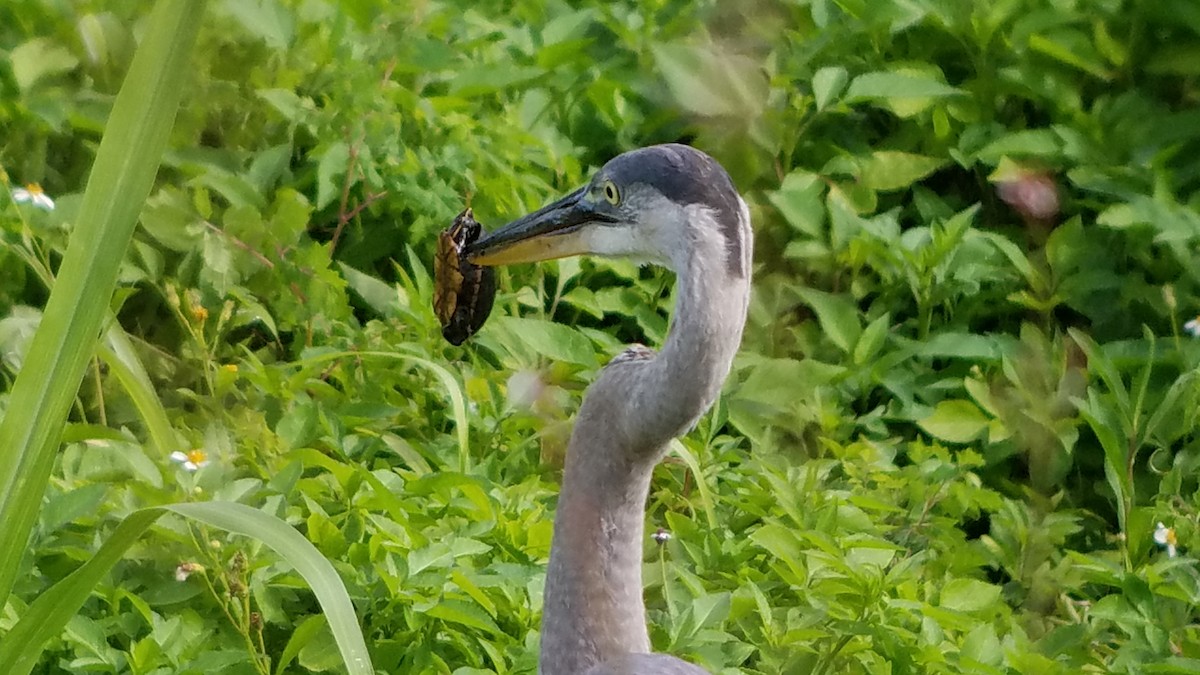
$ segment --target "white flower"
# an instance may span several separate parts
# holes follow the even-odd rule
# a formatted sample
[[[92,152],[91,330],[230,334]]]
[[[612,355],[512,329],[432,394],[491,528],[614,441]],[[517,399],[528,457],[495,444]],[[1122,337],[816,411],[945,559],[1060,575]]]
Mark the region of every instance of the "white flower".
[[[178,565],[175,572],[175,577],[178,582],[183,582],[187,580],[191,574],[198,572],[203,572],[205,568],[201,564],[193,562],[185,562]]]
[[[200,449],[193,449],[186,453],[179,451],[175,451],[170,455],[170,459],[182,465],[182,467],[188,471],[193,472],[207,465],[209,461],[205,452]]]
[[[662,545],[671,539],[672,536],[670,532],[662,528],[658,528],[652,535],[652,537],[658,544]]]
[[[1194,337],[1200,337],[1200,316],[1197,316],[1184,324],[1183,329],[1184,331]]]
[[[30,203],[46,210],[53,210],[55,207],[55,201],[47,195],[39,184],[35,183],[31,183],[22,188],[16,188],[12,190],[12,197],[15,202],[20,203]]]
[[[1177,538],[1174,528],[1168,528],[1162,522],[1158,522],[1153,535],[1154,541],[1160,545],[1165,547],[1169,558],[1177,557]]]

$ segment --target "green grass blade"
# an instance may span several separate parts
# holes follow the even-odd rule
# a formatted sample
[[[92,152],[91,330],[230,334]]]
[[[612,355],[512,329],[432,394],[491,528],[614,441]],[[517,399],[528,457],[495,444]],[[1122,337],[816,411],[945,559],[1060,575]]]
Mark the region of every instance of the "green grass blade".
[[[36,664],[46,642],[62,632],[64,626],[85,602],[95,586],[130,547],[159,516],[170,511],[220,529],[258,539],[278,554],[306,580],[320,603],[350,675],[372,675],[373,669],[351,600],[336,570],[306,538],[282,520],[245,505],[231,502],[207,502],[168,505],[135,511],[123,520],[93,558],[37,598],[0,644],[0,671],[10,675],[26,675]]]
[[[203,7],[203,0],[162,0],[155,9],[110,114],[59,275],[22,368],[12,388],[7,412],[0,424],[0,521],[6,524],[0,531],[0,605],[8,598],[52,468],[64,421],[94,349],[124,255],[141,209],[153,183],[177,111]]]
[[[105,333],[105,344],[99,348],[100,356],[128,394],[142,418],[154,449],[160,456],[165,457],[179,448],[179,443],[164,407],[143,364],[135,352],[128,335],[120,326],[113,324]]]
[[[298,531],[280,519],[243,504],[231,502],[203,502],[171,505],[164,507],[182,515],[221,529],[260,540],[296,569],[309,585],[320,604],[350,675],[373,675],[374,670],[359,626],[356,613],[342,581],[331,563]]]

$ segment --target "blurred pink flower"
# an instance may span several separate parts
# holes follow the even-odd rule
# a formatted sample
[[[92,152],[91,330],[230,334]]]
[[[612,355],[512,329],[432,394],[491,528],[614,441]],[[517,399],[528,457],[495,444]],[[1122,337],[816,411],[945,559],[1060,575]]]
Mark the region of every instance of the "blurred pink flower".
[[[1060,198],[1057,183],[1047,171],[1018,164],[1005,157],[989,178],[996,186],[998,197],[1025,218],[1037,221],[1049,221],[1059,214],[1060,206]]]

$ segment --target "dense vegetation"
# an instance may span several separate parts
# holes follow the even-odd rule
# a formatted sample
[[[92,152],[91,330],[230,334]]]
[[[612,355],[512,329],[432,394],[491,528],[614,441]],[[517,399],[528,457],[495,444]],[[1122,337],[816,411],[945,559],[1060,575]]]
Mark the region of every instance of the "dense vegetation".
[[[1120,0],[636,2],[213,1],[206,12],[168,151],[111,304],[168,415],[175,460],[155,443],[138,399],[106,357],[90,369],[76,400],[37,527],[0,622],[1,637],[33,599],[88,558],[133,508],[181,501],[236,500],[287,520],[332,560],[347,586],[380,672],[532,673],[560,455],[586,385],[625,342],[661,343],[669,317],[671,276],[618,261],[576,260],[504,270],[495,316],[464,348],[444,343],[430,307],[430,263],[436,235],[467,202],[492,227],[580,183],[604,160],[631,147],[680,139],[709,151],[728,168],[751,206],[757,236],[755,293],[744,345],[722,400],[656,473],[647,524],[674,534],[664,546],[647,541],[647,597],[655,647],[728,673],[1164,673],[1200,671],[1200,577],[1190,545],[1200,534],[1200,342],[1200,10],[1193,0]],[[33,1],[0,8],[0,414],[65,247],[108,112],[143,28],[147,3]],[[43,657],[39,673],[307,673],[341,667],[318,606],[296,573],[255,541],[165,517],[110,574]]]

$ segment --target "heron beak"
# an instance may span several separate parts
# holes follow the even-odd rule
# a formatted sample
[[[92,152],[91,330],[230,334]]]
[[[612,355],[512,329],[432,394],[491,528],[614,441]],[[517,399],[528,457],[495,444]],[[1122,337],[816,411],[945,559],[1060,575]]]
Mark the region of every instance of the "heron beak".
[[[588,252],[586,229],[588,225],[615,222],[614,216],[596,210],[593,204],[584,197],[589,187],[585,186],[533,213],[522,217],[490,233],[467,247],[465,252],[470,262],[478,265],[493,266],[555,259]]]

